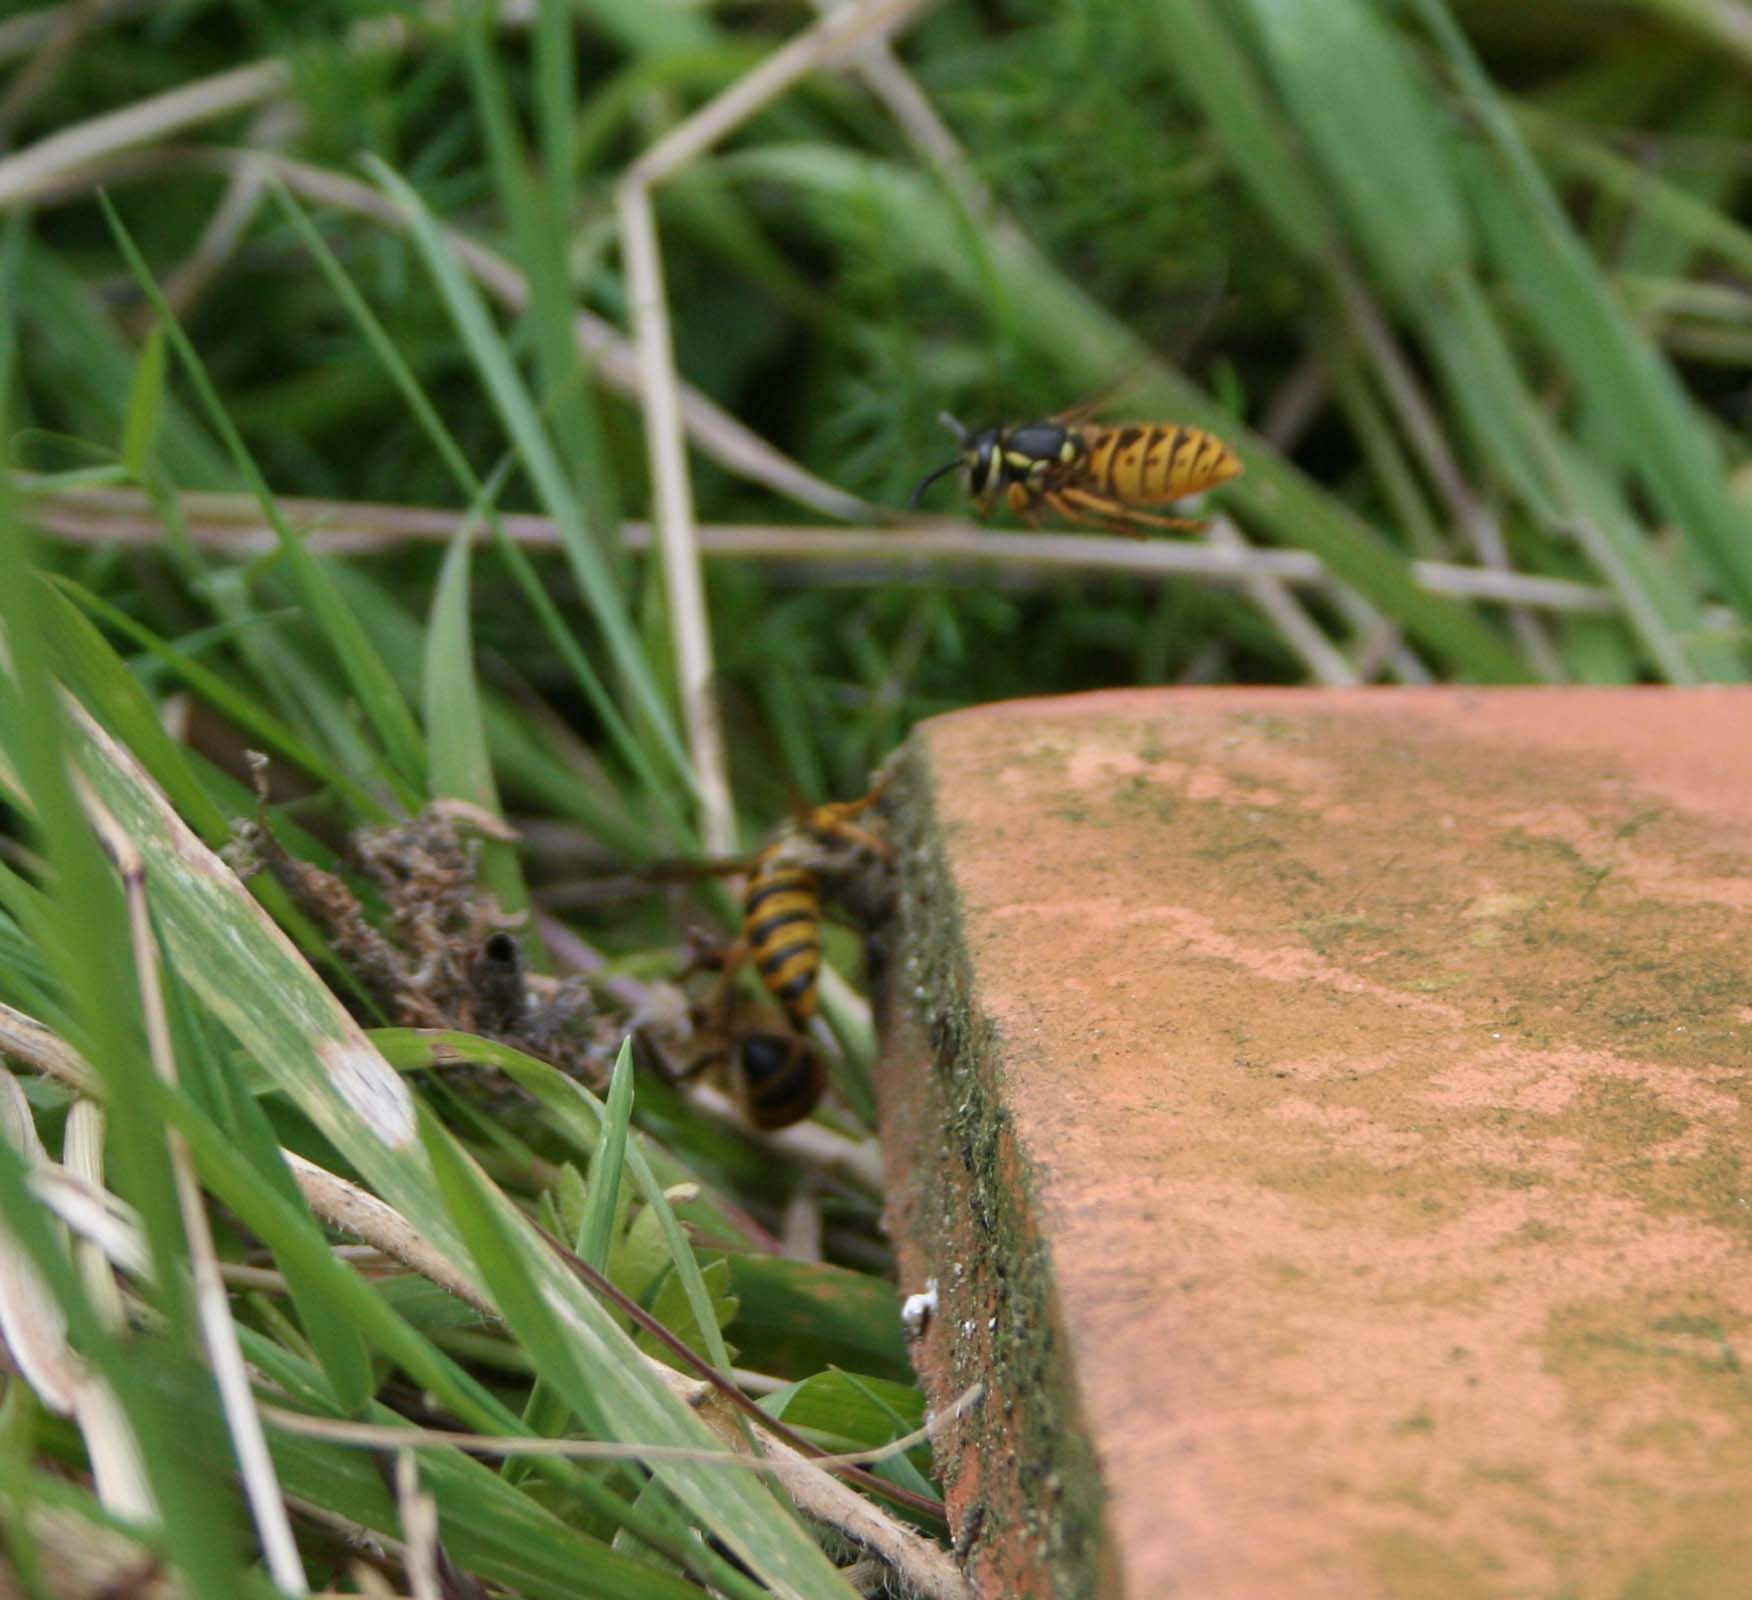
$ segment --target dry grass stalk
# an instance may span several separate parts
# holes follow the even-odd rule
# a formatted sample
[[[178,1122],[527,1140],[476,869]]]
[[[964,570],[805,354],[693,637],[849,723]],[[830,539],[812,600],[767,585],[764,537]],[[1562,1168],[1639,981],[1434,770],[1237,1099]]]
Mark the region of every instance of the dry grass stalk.
[[[974,570],[998,567],[1013,576],[1044,578],[1067,572],[1113,572],[1152,582],[1182,577],[1235,586],[1257,576],[1342,593],[1316,556],[1303,550],[1253,547],[1235,548],[1170,540],[1139,541],[1082,534],[1016,534],[952,519],[888,527],[705,523],[697,530],[701,555],[712,558],[871,565],[881,570],[871,581],[903,582],[911,570],[939,577],[945,564]],[[305,530],[309,549],[328,554],[370,554],[411,542],[446,542],[455,534],[464,514],[430,508],[286,498],[279,502],[289,521]],[[130,489],[76,488],[44,496],[22,475],[20,509],[42,531],[73,542],[160,543],[164,532],[145,495]],[[1612,590],[1578,581],[1434,561],[1414,561],[1409,568],[1423,588],[1452,598],[1590,615],[1612,615],[1622,608]],[[249,496],[189,492],[181,500],[195,542],[246,556],[272,549],[275,541]],[[533,513],[502,513],[506,535],[527,548],[560,548],[552,520]],[[629,550],[648,551],[654,538],[648,523],[624,523],[623,538]],[[1718,607],[1707,613],[1711,627],[1733,627],[1731,615]],[[1356,617],[1374,630],[1379,616],[1360,610]]]
[[[919,8],[920,0],[858,0],[833,12],[791,40],[668,133],[630,165],[616,192],[623,262],[639,365],[639,384],[653,489],[653,510],[666,585],[679,688],[701,806],[703,841],[711,853],[729,853],[735,846],[735,820],[714,683],[713,653],[680,405],[680,393],[652,195],[653,187],[678,172],[804,77],[882,31],[898,26]]]

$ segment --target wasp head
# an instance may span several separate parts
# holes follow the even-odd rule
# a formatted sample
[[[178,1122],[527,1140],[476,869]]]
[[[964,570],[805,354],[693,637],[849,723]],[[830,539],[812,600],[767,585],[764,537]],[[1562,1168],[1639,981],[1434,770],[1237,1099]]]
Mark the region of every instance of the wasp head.
[[[924,491],[934,482],[953,471],[960,469],[964,488],[981,516],[988,511],[993,497],[999,488],[1002,472],[1002,459],[999,447],[1000,429],[993,427],[972,434],[956,419],[945,412],[940,419],[958,438],[962,447],[953,459],[926,475],[915,488],[908,504],[908,509],[917,509]]]

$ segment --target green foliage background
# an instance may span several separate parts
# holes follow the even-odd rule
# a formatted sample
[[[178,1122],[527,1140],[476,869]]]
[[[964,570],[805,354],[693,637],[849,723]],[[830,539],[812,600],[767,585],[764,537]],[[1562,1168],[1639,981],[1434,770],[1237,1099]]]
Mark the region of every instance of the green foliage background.
[[[561,894],[605,867],[698,848],[659,571],[616,534],[650,507],[640,408],[581,359],[567,329],[576,308],[627,325],[614,196],[630,160],[815,20],[807,4],[552,0],[530,7],[124,1],[0,16],[0,387],[10,487],[0,515],[0,604],[10,663],[0,714],[10,853],[0,873],[0,996],[79,1046],[129,1140],[111,1141],[110,1184],[134,1207],[156,1268],[128,1343],[101,1323],[48,1227],[16,1230],[142,1438],[176,1428],[157,1371],[217,1430],[179,1267],[187,1251],[161,1135],[177,1127],[228,1218],[221,1254],[265,1242],[293,1297],[232,1296],[251,1362],[310,1410],[387,1421],[409,1379],[472,1428],[692,1439],[639,1365],[630,1334],[517,1230],[538,1216],[722,1364],[725,1335],[786,1380],[778,1401],[835,1444],[877,1443],[916,1421],[868,1186],[831,1188],[827,1265],[798,1274],[768,1234],[798,1176],[654,1084],[598,1104],[515,1051],[491,1059],[527,1096],[508,1129],[436,1086],[418,1144],[388,1153],[358,1129],[323,1065],[327,992],[187,866],[176,832],[55,697],[61,683],[133,754],[210,847],[254,810],[235,751],[264,748],[293,783],[272,809],[291,849],[331,867],[346,835],[448,796],[514,817],[525,843],[483,847],[482,877],[509,908],[542,894],[634,981],[672,969],[677,929],[664,907]],[[1247,460],[1217,504],[1253,546],[1313,553],[1341,583],[1297,588],[1314,651],[1235,584],[1132,568],[1047,576],[1009,544],[951,563],[837,555],[823,515],[694,454],[701,521],[815,528],[785,561],[709,560],[710,610],[741,825],[750,841],[797,802],[854,793],[916,719],[966,703],[1111,685],[1227,681],[1736,682],[1747,676],[1752,567],[1745,486],[1752,239],[1744,221],[1752,26],[1732,0],[1510,5],[1494,0],[961,0],[925,8],[893,48],[962,154],[931,154],[866,73],[812,74],[656,194],[679,371],[723,410],[893,529],[912,485],[951,450],[939,411],[982,422],[1049,414],[1117,386],[1122,410],[1214,428]],[[726,1552],[783,1593],[847,1592],[755,1480],[702,1470],[490,1472],[436,1456],[453,1555],[520,1593],[757,1592]],[[510,1326],[487,1326],[409,1277],[376,1284],[337,1264],[273,1152],[286,1143],[382,1192],[480,1274]],[[155,1085],[122,899],[66,782],[70,756],[146,856],[184,1087]],[[165,1552],[200,1594],[238,1593],[242,1518],[193,1453],[152,1460]],[[33,1500],[85,1515],[83,1437],[9,1385],[0,1495],[27,1548]],[[384,541],[347,558],[313,557],[275,506],[289,496],[467,513],[486,543]],[[286,1486],[389,1530],[396,1514],[356,1456],[278,1441]],[[867,1025],[835,997],[843,1138],[869,1109]],[[487,302],[454,249],[460,237],[515,260],[533,287],[520,316]],[[201,490],[255,495],[270,553],[215,547]],[[31,1078],[33,1122],[57,1149],[71,1091]],[[510,510],[546,515],[560,547],[516,548],[495,521]],[[430,1046],[378,1025],[376,1046],[425,1084]],[[235,73],[258,74],[226,109],[175,118],[162,95],[206,101]],[[246,151],[304,164],[251,191],[234,177]],[[0,1206],[31,1217],[23,1158],[0,1159]],[[555,1298],[602,1340],[602,1368],[585,1372]],[[266,886],[262,898],[320,963],[323,940]],[[331,1539],[299,1529],[312,1574],[342,1570]],[[132,109],[145,130],[116,142],[110,116]]]

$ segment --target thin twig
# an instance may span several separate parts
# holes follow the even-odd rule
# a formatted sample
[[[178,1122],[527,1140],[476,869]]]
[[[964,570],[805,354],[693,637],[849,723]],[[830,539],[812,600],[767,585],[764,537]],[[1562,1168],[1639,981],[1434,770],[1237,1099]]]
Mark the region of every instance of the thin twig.
[[[726,1466],[757,1472],[783,1471],[783,1464],[740,1452],[523,1435],[492,1436],[463,1431],[367,1423],[322,1417],[265,1404],[261,1409],[265,1419],[285,1432],[345,1445],[403,1451],[449,1448],[485,1455],[612,1461],[670,1462]],[[813,1466],[832,1471],[871,1465],[896,1458],[927,1442],[980,1401],[985,1387],[977,1382],[958,1396],[952,1404],[919,1427],[880,1446],[809,1457]]]
[[[11,1362],[47,1409],[73,1418],[85,1442],[99,1503],[117,1516],[156,1521],[159,1514],[144,1469],[139,1443],[107,1380],[70,1347],[65,1312],[36,1265],[0,1219],[0,1335]],[[23,1088],[11,1074],[0,1072],[0,1137],[31,1169],[34,1181],[40,1174],[56,1170],[41,1142]]]
[[[630,314],[638,350],[645,431],[673,649],[684,720],[701,807],[701,838],[709,854],[729,854],[736,846],[735,814],[716,695],[711,634],[698,549],[694,506],[679,404],[679,392],[654,211],[647,186],[627,181],[616,194]]]
[[[8,147],[13,143],[12,134],[30,110],[50,88],[76,54],[82,35],[92,20],[93,6],[90,0],[76,0],[63,15],[60,27],[49,30],[40,38],[30,58],[12,77],[0,95],[0,147]]]
[[[1264,411],[1257,431],[1282,454],[1290,455],[1331,397],[1332,375],[1324,354],[1316,349],[1304,354],[1273,394]]]
[[[1273,576],[1299,586],[1334,587],[1318,556],[1303,550],[1253,547],[1240,551],[1167,539],[1142,541],[1081,534],[1013,534],[949,520],[893,528],[709,523],[699,529],[700,550],[706,558],[877,564],[879,582],[941,581],[946,563],[975,568],[998,566],[1017,574],[1043,578],[1069,571],[1114,572],[1154,581],[1185,577],[1236,586],[1255,576]],[[378,553],[409,542],[447,542],[465,519],[464,514],[427,508],[281,497],[280,504],[310,550],[328,554]],[[42,531],[72,542],[158,544],[165,539],[162,525],[144,494],[128,489],[77,488],[46,493],[27,475],[19,474],[17,510]],[[1611,616],[1624,608],[1614,590],[1573,580],[1434,561],[1413,561],[1409,571],[1426,590],[1452,597],[1571,613]],[[182,495],[181,505],[196,543],[246,557],[274,547],[254,502],[245,496],[199,492]],[[531,513],[503,513],[505,534],[525,548],[560,548],[559,534],[551,519]],[[648,523],[624,523],[623,538],[629,550],[650,550],[652,537]],[[1711,627],[1733,627],[1732,614],[1719,606],[1706,613]]]
[[[1269,574],[1254,574],[1243,581],[1244,590],[1318,682],[1327,686],[1357,686],[1361,680],[1349,660],[1336,648],[1295,597],[1283,579]],[[1211,547],[1239,553],[1249,548],[1243,535],[1228,518],[1213,521],[1206,534]]]
[[[832,65],[873,37],[890,34],[908,22],[928,0],[858,0],[837,8],[787,42],[683,122],[672,129],[634,161],[622,182],[650,187],[681,170],[811,72]]]
[[[735,1410],[740,1410],[763,1429],[804,1453],[811,1461],[820,1453],[789,1426],[762,1409],[700,1355],[598,1270],[546,1229],[534,1225],[544,1242],[567,1267],[597,1294],[695,1371],[699,1380],[719,1394]],[[847,1467],[846,1475],[866,1489],[929,1515],[942,1516],[942,1503],[876,1478],[855,1467]]]
[[[104,1186],[104,1150],[105,1114],[99,1102],[80,1096],[69,1111],[63,1141],[64,1164],[68,1172],[87,1184],[94,1195],[109,1196]],[[125,1318],[121,1294],[104,1248],[87,1237],[80,1237],[75,1244],[76,1262],[86,1293],[103,1324],[113,1333],[122,1329]]]
[[[237,165],[228,176],[219,201],[188,256],[163,277],[164,298],[182,319],[232,258],[254,218],[267,191],[268,171],[261,162]],[[277,140],[290,136],[301,119],[284,104],[271,104],[256,120],[253,137],[262,140]],[[140,321],[149,326],[155,315],[142,316]],[[142,305],[137,310],[150,314],[150,307]]]
[[[807,1454],[778,1437],[764,1439],[766,1454],[786,1465],[779,1481],[793,1501],[812,1518],[879,1556],[918,1593],[939,1600],[967,1600],[969,1592],[955,1565],[945,1553],[812,1464]],[[499,1313],[463,1273],[394,1210],[359,1188],[283,1149],[282,1154],[318,1218],[368,1241],[376,1250],[439,1284],[496,1322]],[[37,1020],[0,1002],[0,1052],[83,1092],[102,1087],[90,1067],[70,1046]],[[649,1372],[732,1448],[744,1442],[739,1425],[711,1400],[712,1387],[651,1358],[646,1358]],[[304,1515],[307,1509],[295,1499],[287,1500]]]
[[[403,1443],[398,1447],[393,1476],[394,1490],[405,1552],[404,1565],[412,1600],[441,1600],[439,1577],[438,1513],[435,1497],[419,1488],[418,1465],[414,1452]]]
[[[283,61],[271,60],[230,70],[153,96],[47,136],[10,157],[0,158],[0,210],[11,209],[36,197],[37,193],[61,182],[69,172],[79,172],[135,147],[174,136],[184,130],[259,103],[286,90],[291,84],[291,68]]]

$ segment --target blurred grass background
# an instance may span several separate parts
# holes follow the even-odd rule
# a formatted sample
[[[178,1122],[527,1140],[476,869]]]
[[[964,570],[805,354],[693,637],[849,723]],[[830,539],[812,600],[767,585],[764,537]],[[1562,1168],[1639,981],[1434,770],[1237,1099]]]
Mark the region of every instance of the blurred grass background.
[[[448,797],[512,819],[521,842],[486,841],[479,874],[506,909],[541,908],[537,968],[591,965],[611,1032],[675,963],[677,903],[599,897],[596,874],[697,849],[700,821],[659,572],[641,528],[652,504],[614,196],[634,158],[835,6],[594,0],[452,5],[88,0],[0,12],[0,391],[9,471],[0,598],[12,671],[0,711],[9,847],[0,875],[0,997],[84,1052],[113,1111],[153,1137],[115,1149],[106,1182],[135,1208],[154,1260],[132,1333],[179,1373],[196,1341],[175,1265],[189,1246],[158,1134],[179,1126],[230,1221],[220,1255],[285,1263],[294,1305],[233,1290],[251,1361],[314,1408],[361,1419],[412,1379],[470,1427],[654,1438],[628,1326],[608,1401],[520,1286],[557,1270],[533,1255],[490,1284],[510,1329],[420,1299],[418,1277],[336,1277],[289,1180],[227,1168],[220,1128],[275,1167],[279,1143],[367,1183],[483,1272],[505,1252],[455,1151],[479,1157],[510,1218],[540,1216],[684,1336],[758,1369],[754,1387],[835,1445],[879,1443],[916,1421],[870,1185],[851,1156],[869,1111],[867,1020],[842,984],[827,996],[843,1049],[824,1145],[765,1150],[656,1083],[588,1112],[519,1055],[494,1061],[527,1095],[503,1118],[431,1071],[440,1059],[351,992],[379,1048],[424,1083],[449,1130],[392,1157],[360,1144],[317,1050],[322,985],[252,938],[240,902],[211,902],[133,774],[56,708],[59,681],[128,749],[210,847],[256,810],[240,751],[271,754],[275,826],[295,856],[339,868],[349,836]],[[915,720],[962,704],[1114,685],[1225,682],[1731,682],[1752,664],[1748,451],[1752,6],[1735,1],[1434,0],[963,0],[920,8],[894,40],[804,79],[654,191],[677,370],[698,397],[692,473],[732,788],[748,843],[799,803],[855,794]],[[765,1489],[602,1468],[485,1475],[452,1462],[442,1492],[472,1569],[522,1592],[753,1592],[744,1569],[795,1593],[842,1593]],[[958,533],[952,484],[933,490],[928,525],[897,516],[914,482],[953,451],[939,411],[976,424],[1048,414],[1117,388],[1114,415],[1198,422],[1245,457],[1206,534],[1171,546]],[[56,756],[67,753],[150,860],[182,1088],[153,1090],[146,1014],[120,1004],[150,961]],[[239,1510],[208,1495],[212,1464],[171,1451],[148,1462],[168,1555],[199,1593],[237,1593]],[[45,1228],[22,1240],[138,1435],[172,1425]],[[69,1497],[63,1478],[92,1448],[10,1382],[1,1420],[9,1513]],[[387,1530],[398,1524],[381,1485],[280,1441],[298,1495]],[[348,963],[262,878],[268,906],[344,990]],[[34,1127],[59,1150],[76,1091],[27,1078]],[[297,1537],[314,1576],[344,1581],[335,1529],[308,1514]],[[650,1182],[620,1187],[629,1118]],[[384,888],[348,868],[370,915],[385,916]],[[535,1505],[540,1559],[512,1559]],[[678,913],[697,927],[725,909],[708,894]],[[0,1173],[21,1202],[31,1151]],[[585,1540],[602,1575],[573,1590]]]

